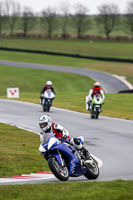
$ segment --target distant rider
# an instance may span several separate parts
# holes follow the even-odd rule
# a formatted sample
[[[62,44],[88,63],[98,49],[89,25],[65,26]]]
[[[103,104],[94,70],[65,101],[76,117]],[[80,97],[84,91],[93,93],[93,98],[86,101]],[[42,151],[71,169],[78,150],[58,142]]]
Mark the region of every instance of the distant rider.
[[[84,153],[85,159],[85,163],[90,162],[90,154],[86,148],[84,147],[82,143],[84,142],[84,138],[82,136],[80,137],[74,138],[70,138],[69,136],[69,132],[62,126],[53,122],[52,123],[52,118],[48,115],[44,115],[39,118],[39,125],[42,132],[40,134],[40,141],[43,142],[43,138],[44,134],[49,133],[54,133],[56,138],[61,139],[59,138],[65,137],[69,140],[71,144],[75,146],[78,150],[80,150]]]
[[[93,95],[100,94],[103,99],[103,103],[105,98],[104,91],[101,89],[100,84],[99,82],[95,82],[93,87],[91,88],[93,89],[90,89],[88,97],[88,103],[87,101],[88,105],[88,110],[90,110],[90,105],[92,101],[92,98],[95,96]]]
[[[46,84],[42,89],[40,93],[41,93],[40,100],[41,105],[42,103],[42,101],[44,97],[44,93],[47,89],[51,89],[51,90],[55,95],[55,91],[53,86],[52,85],[52,81],[47,81]]]

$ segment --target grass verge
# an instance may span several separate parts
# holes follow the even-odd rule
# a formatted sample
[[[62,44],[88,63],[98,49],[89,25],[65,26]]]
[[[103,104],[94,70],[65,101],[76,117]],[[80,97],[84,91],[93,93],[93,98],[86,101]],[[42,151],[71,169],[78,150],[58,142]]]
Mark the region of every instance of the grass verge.
[[[0,169],[1,167],[0,173],[0,177],[7,176],[20,175],[24,173],[36,172],[40,170],[42,171],[47,170],[49,170],[47,163],[40,154],[38,150],[40,143],[40,139],[39,135],[35,134],[34,133],[19,129],[17,127],[4,124],[0,123]]]
[[[2,47],[19,48],[17,47],[24,49],[39,50],[53,52],[69,53],[73,54],[77,54],[90,56],[107,57],[126,58],[133,58],[133,47],[132,42],[122,42],[102,41],[76,40],[72,40],[46,39],[32,39],[4,38],[0,38],[0,46]]]
[[[115,180],[117,181],[105,182],[66,182],[62,184],[63,183],[48,183],[38,184],[28,185],[30,184],[24,185],[16,185],[4,186],[0,186],[1,200],[5,199],[8,200],[15,200],[13,199],[20,200],[50,200],[54,199],[55,200],[73,200],[71,199],[78,200],[90,200],[88,199],[95,200],[133,200],[133,191],[132,189],[133,185],[133,181],[129,181]]]

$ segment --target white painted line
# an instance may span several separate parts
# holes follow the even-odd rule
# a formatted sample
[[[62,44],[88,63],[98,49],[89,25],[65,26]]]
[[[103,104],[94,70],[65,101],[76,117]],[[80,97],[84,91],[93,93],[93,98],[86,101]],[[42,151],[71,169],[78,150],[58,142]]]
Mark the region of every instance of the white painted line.
[[[29,174],[23,174],[20,176],[6,177],[4,177],[0,178],[0,184],[4,183],[13,182],[21,182],[25,181],[38,180],[42,180],[55,178],[56,177],[52,174],[48,174],[42,173],[43,174],[37,173],[33,173]]]
[[[101,160],[97,157],[95,155],[91,154],[94,159],[98,162],[98,167],[101,168],[103,164],[102,160]]]
[[[42,180],[55,178],[54,174],[52,177],[52,175],[48,175],[50,176],[35,178],[37,177],[31,178],[30,177],[25,179],[26,178],[19,178],[21,179],[17,178],[18,179],[12,178],[0,178],[0,184],[12,182],[19,182],[28,181],[26,182],[33,180]]]

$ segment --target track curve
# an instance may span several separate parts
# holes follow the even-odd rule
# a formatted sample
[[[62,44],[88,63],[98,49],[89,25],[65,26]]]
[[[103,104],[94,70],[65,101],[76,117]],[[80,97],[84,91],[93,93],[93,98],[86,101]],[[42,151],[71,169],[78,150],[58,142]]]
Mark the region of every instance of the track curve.
[[[95,81],[99,81],[101,84],[106,93],[118,93],[119,91],[128,90],[129,90],[129,87],[123,82],[112,75],[108,73],[103,72],[94,70],[84,69],[72,67],[65,67],[55,66],[45,65],[37,64],[33,64],[18,62],[8,61],[4,61],[0,60],[0,65],[13,66],[18,67],[31,68],[38,69],[42,69],[56,71],[66,72],[71,73],[83,75],[91,78],[95,80]]]
[[[100,116],[98,120],[91,119],[89,114],[85,114],[52,107],[49,114],[55,122],[63,125],[70,132],[70,136],[74,137],[82,135],[85,137],[85,145],[90,152],[95,155],[103,161],[103,165],[100,169],[100,175],[98,181],[114,180],[118,179],[129,180],[133,180],[133,150],[132,146],[133,136],[133,121],[114,118],[104,117]],[[8,100],[0,99],[0,121],[20,127],[34,132],[39,134],[40,130],[38,124],[38,118],[44,114],[40,105],[23,102],[12,100]],[[78,178],[74,178],[74,180],[81,180],[86,181],[86,179],[82,177]],[[58,181],[56,179],[52,181]],[[46,181],[50,181],[52,180],[44,180]]]

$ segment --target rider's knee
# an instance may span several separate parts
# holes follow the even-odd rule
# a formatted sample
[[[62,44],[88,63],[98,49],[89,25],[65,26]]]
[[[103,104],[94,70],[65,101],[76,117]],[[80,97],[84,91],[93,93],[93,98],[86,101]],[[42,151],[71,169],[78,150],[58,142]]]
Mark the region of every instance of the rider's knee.
[[[70,141],[70,143],[74,145],[77,149],[81,149],[83,146],[83,145],[80,140],[81,139],[75,138],[71,138]]]

